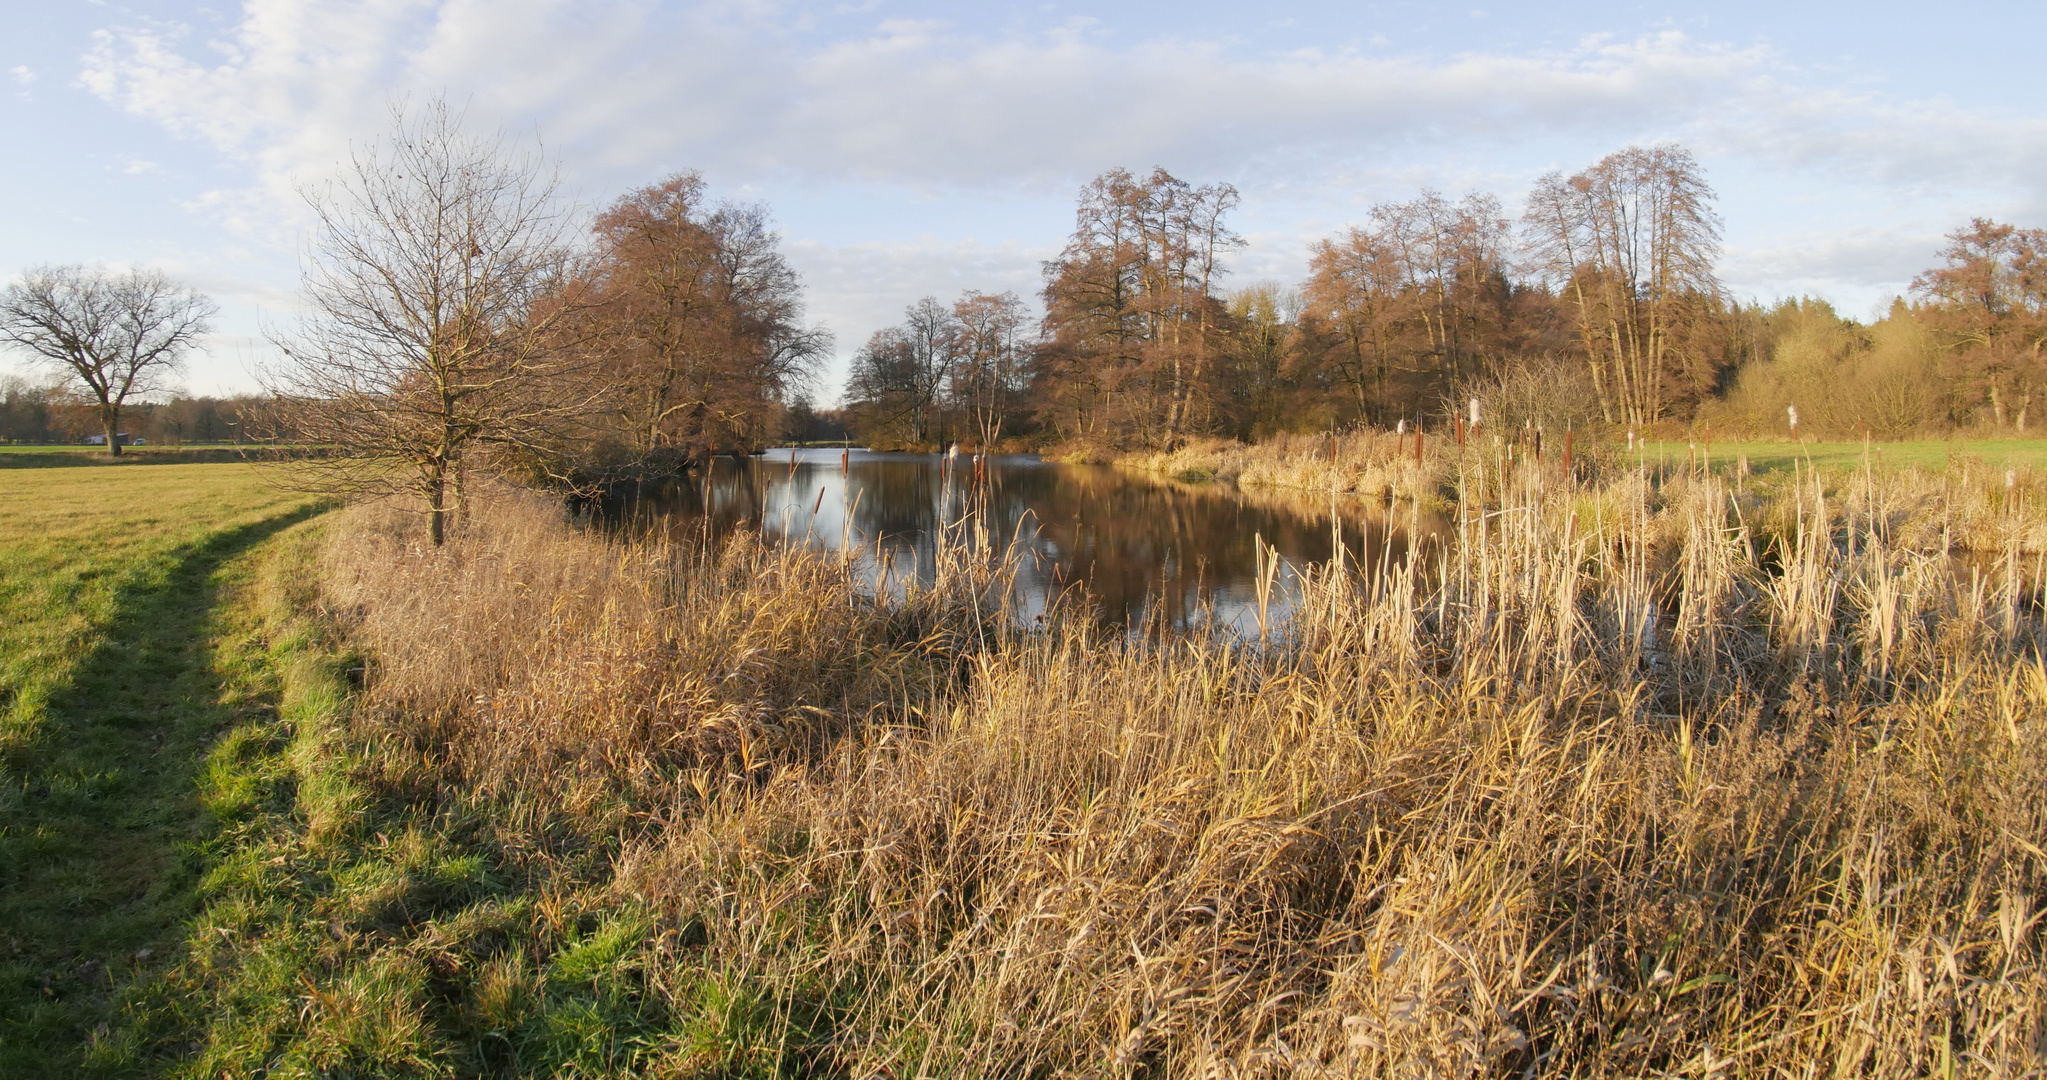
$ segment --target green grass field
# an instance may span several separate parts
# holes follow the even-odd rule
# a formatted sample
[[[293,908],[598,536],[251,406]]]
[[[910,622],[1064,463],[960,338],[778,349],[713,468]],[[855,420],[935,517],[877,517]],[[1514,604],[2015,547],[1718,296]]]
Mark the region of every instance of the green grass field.
[[[191,446],[149,446],[126,448],[118,458],[103,449],[74,446],[0,446],[0,470],[152,465],[241,464],[253,461],[275,461],[317,456],[322,452],[317,448],[296,445],[244,444],[240,446],[213,445]]]
[[[0,470],[96,467],[138,465],[238,464],[247,460],[244,450],[254,450],[260,454],[275,454],[275,448],[240,448],[229,446],[147,446],[126,448],[118,458],[102,448],[64,445],[60,446],[0,446]]]
[[[244,599],[258,546],[317,510],[305,496],[277,489],[253,465],[173,464],[150,469],[60,468],[0,471],[0,869],[0,1077],[74,1075],[95,1060],[119,1065],[124,1055],[96,1052],[120,1026],[119,1012],[155,974],[175,963],[213,827],[197,782],[209,745],[244,717],[273,707],[263,658]]]
[[[1866,456],[1877,469],[1911,466],[1938,469],[1962,461],[2023,468],[2047,467],[2047,439],[2037,440],[1925,440],[1887,443],[1762,441],[1695,443],[1670,441],[1648,442],[1642,457],[1652,464],[1683,465],[1693,454],[1708,453],[1713,468],[1733,468],[1745,456],[1752,472],[1760,473],[1786,472],[1801,464],[1822,467],[1861,467]]]

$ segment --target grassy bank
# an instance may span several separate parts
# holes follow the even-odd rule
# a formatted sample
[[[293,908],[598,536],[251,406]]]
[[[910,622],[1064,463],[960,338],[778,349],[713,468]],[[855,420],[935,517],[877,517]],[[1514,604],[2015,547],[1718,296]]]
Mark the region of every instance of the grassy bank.
[[[898,601],[866,599],[841,562],[738,544],[715,554],[578,533],[544,504],[501,500],[446,550],[424,549],[406,520],[358,510],[336,528],[323,556],[324,604],[365,664],[366,687],[343,712],[333,670],[277,761],[248,849],[212,879],[186,978],[206,1024],[191,1074],[772,1076],[2015,1075],[2037,1066],[2047,1023],[2039,921],[2047,875],[2047,691],[2040,596],[2015,557],[1961,570],[1939,550],[1940,493],[1887,479],[1744,494],[1716,476],[1578,486],[1529,469],[1473,474],[1449,511],[1460,539],[1440,573],[1402,564],[1314,577],[1299,615],[1259,648],[1227,637],[1103,641],[1082,622],[1024,631],[995,614],[1001,572],[960,548],[934,587]]]
[[[2000,472],[2009,467],[2028,471],[2047,470],[2047,440],[1956,439],[1866,443],[1854,442],[1730,441],[1665,441],[1644,443],[1639,457],[1665,469],[1684,467],[1693,461],[1719,470],[1736,469],[1744,460],[1752,473],[1785,473],[1801,468],[1851,470],[1863,468],[1865,457],[1879,470],[1916,467],[1928,471],[1973,467]]]
[[[1415,436],[1368,431],[1336,435],[1283,435],[1254,445],[1215,439],[1193,439],[1176,450],[1108,455],[1108,462],[1184,480],[1219,480],[1249,486],[1269,486],[1404,498],[1435,497],[1464,469],[1500,460],[1535,460],[1535,446],[1524,433],[1508,444],[1489,434],[1470,436],[1462,447],[1449,432],[1424,432],[1418,461]],[[1887,473],[1906,468],[1932,472],[1974,470],[2001,483],[2006,469],[2018,470],[2020,481],[2033,485],[2047,468],[2047,440],[1958,440],[1879,443],[1644,441],[1633,452],[1605,438],[1585,438],[1570,448],[1584,478],[1644,467],[1665,474],[1695,468],[1737,473],[1745,462],[1750,476],[1817,470],[1843,475],[1869,467]],[[1551,434],[1544,448],[1546,461],[1559,465],[1566,447],[1564,438]]]
[[[248,589],[256,548],[307,514],[305,499],[276,491],[243,465],[176,465],[144,470],[52,469],[0,473],[0,819],[0,1076],[71,1075],[121,1026],[119,1009],[177,960],[213,826],[198,797],[199,763],[216,737],[263,704],[261,666],[235,599]]]
[[[1942,550],[2002,553],[2014,545],[2033,554],[2047,551],[2047,517],[2028,509],[2047,505],[2047,463],[2047,443],[2013,442],[1857,444],[1744,443],[1688,448],[1685,444],[1645,443],[1635,454],[1605,441],[1536,444],[1474,435],[1463,445],[1439,433],[1421,436],[1366,431],[1344,435],[1282,436],[1253,446],[1226,440],[1194,440],[1174,451],[1129,453],[1113,460],[1122,467],[1189,482],[1226,482],[1248,489],[1265,488],[1414,502],[1432,511],[1447,512],[1468,490],[1497,489],[1515,477],[1539,476],[1552,485],[1610,486],[1632,475],[1651,481],[1651,503],[1666,483],[1709,473],[1727,478],[1740,510],[1751,517],[1785,501],[1795,488],[1817,477],[1826,495],[1844,499],[1877,480],[1901,502],[1893,514],[1911,527],[1938,529],[1938,540],[1921,535],[1915,543],[1940,545]]]
[[[1370,431],[1334,435],[1284,435],[1254,445],[1216,439],[1194,439],[1174,451],[1138,452],[1110,456],[1109,463],[1189,482],[1218,481],[1249,487],[1270,487],[1438,502],[1460,456],[1454,441],[1445,446],[1440,439],[1423,434],[1418,455],[1416,436]],[[1468,455],[1473,462],[1479,459],[1475,446]]]
[[[91,453],[107,455],[106,447],[77,443],[0,443],[0,455],[23,454],[48,454]],[[135,452],[190,451],[214,449],[236,449],[240,444],[222,443],[189,443],[181,444],[159,443],[148,443],[135,446],[123,446],[124,453]]]

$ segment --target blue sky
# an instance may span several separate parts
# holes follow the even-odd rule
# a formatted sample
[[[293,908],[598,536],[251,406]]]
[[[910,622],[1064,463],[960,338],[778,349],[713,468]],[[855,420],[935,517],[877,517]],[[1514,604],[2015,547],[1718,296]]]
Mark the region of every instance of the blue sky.
[[[1721,276],[1739,297],[1815,294],[1866,318],[1932,260],[1941,235],[1976,215],[2047,225],[2047,88],[2036,72],[2047,5],[1840,3],[1471,5],[1187,2],[1096,5],[1001,3],[596,3],[589,0],[251,0],[235,3],[0,1],[0,206],[0,276],[43,262],[148,263],[180,274],[222,301],[222,324],[187,380],[198,393],[252,388],[268,331],[290,332],[306,217],[296,190],[328,176],[351,144],[376,137],[396,96],[445,93],[476,125],[545,144],[578,202],[591,208],[679,169],[699,168],[720,194],[769,202],[810,293],[811,314],[834,329],[844,355],[918,296],[974,288],[1036,291],[1039,264],[1064,242],[1076,187],[1105,168],[1163,166],[1192,182],[1230,181],[1243,191],[1235,281],[1300,278],[1309,243],[1421,189],[1496,191],[1513,211],[1536,175],[1581,167],[1630,142],[1681,141],[1705,164],[1728,225]]]

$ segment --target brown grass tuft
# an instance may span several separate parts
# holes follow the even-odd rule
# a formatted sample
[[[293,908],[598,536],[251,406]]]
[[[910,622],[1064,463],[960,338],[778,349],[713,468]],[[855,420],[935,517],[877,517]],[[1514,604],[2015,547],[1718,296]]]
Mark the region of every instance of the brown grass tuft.
[[[1662,483],[1621,471],[1595,486],[1508,464],[1462,476],[1443,558],[1311,574],[1297,613],[1262,647],[1223,635],[1105,641],[1078,621],[1026,632],[992,610],[1001,568],[961,548],[932,589],[875,600],[838,559],[737,541],[716,554],[595,538],[539,502],[502,497],[457,544],[433,552],[366,511],[329,552],[330,601],[377,660],[355,724],[383,750],[381,788],[489,809],[504,850],[603,843],[605,885],[620,906],[656,913],[646,983],[676,1018],[652,1052],[673,1071],[816,1072],[862,1076],[2032,1075],[2047,1048],[2041,919],[2047,900],[2047,676],[2039,585],[2013,543],[1984,563],[1954,562],[1930,523],[1962,497],[1897,477],[1756,492],[1708,475]],[[495,960],[476,992],[499,1012],[528,990],[524,969]]]

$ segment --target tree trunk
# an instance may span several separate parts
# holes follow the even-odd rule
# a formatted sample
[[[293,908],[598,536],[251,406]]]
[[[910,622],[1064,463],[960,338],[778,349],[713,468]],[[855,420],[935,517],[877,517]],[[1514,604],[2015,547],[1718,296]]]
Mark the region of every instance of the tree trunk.
[[[1603,374],[1603,362],[1595,356],[1589,360],[1589,367],[1596,397],[1600,406],[1603,420],[1610,424],[1614,422],[1614,410],[1609,399]]]
[[[102,425],[110,454],[117,457],[122,455],[122,448],[117,439],[119,423],[119,405],[104,404],[100,409]]]
[[[437,547],[445,543],[447,510],[446,501],[446,481],[443,467],[435,465],[430,472],[426,484],[429,509],[429,534],[431,543]]]

